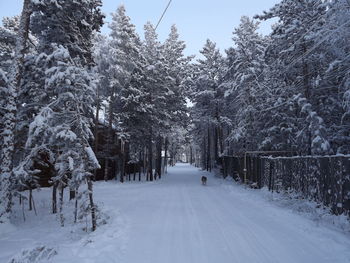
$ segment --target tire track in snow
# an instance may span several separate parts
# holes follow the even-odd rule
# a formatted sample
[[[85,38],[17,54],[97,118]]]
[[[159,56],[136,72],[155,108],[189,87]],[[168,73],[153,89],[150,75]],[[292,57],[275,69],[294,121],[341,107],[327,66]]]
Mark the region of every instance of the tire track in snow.
[[[215,208],[215,204],[211,205],[213,201],[208,198],[206,191],[209,187],[206,186],[205,189],[203,186],[203,191],[200,190],[200,195],[196,203],[198,211],[199,209],[202,213],[202,218],[204,218],[206,222],[203,221],[203,224],[201,224],[202,230],[200,230],[204,233],[208,232],[208,230],[215,232],[207,235],[214,240],[208,240],[207,249],[211,249],[215,245],[215,242],[220,243],[218,248],[221,252],[229,255],[229,262],[240,262],[235,252],[232,248],[230,244],[234,244],[238,245],[237,243],[237,239],[235,240],[230,236],[226,233],[225,224],[218,219],[218,212]],[[218,256],[218,251],[212,251],[216,254],[212,254],[213,258],[221,255],[220,252]],[[225,261],[220,261],[222,263]]]
[[[242,257],[237,257],[237,253],[239,255],[243,252],[243,257],[247,260],[251,262],[262,262],[279,263],[280,259],[275,257],[275,256],[264,249],[267,243],[274,241],[267,236],[263,237],[267,239],[265,244],[261,243],[258,236],[257,237],[256,231],[252,230],[250,223],[247,223],[247,219],[242,214],[237,211],[237,213],[232,213],[232,209],[234,208],[232,202],[228,207],[223,204],[228,201],[224,198],[220,199],[217,195],[219,193],[211,188],[209,190],[210,194],[210,198],[214,204],[213,206],[215,207],[217,217],[216,218],[218,224],[227,226],[227,230],[230,230],[230,233],[235,236],[235,240],[231,236],[228,238],[231,242],[231,244],[236,244],[239,239],[241,242],[241,248],[233,252],[237,258],[235,262],[239,263]],[[234,225],[234,230],[229,229],[229,225]],[[245,253],[253,250],[254,253]],[[254,239],[255,243],[251,243]],[[206,197],[209,199],[209,196]]]
[[[198,217],[198,212],[196,212],[195,207],[194,209],[192,198],[189,194],[190,187],[183,187],[182,190],[186,201],[185,205],[186,209],[186,213],[189,219],[190,223],[189,227],[191,230],[191,238],[195,247],[199,251],[195,251],[196,259],[193,263],[203,263],[207,262],[209,263],[208,258],[204,256],[206,252],[205,246],[203,240],[203,231],[205,231],[200,223],[200,221]]]

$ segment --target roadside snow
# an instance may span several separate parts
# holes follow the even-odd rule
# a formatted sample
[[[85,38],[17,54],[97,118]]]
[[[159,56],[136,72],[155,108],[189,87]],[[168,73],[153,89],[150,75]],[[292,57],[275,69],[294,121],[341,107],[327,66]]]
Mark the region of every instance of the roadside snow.
[[[298,211],[295,199],[285,208],[287,200],[276,194],[272,195],[265,190],[253,190],[215,177],[211,174],[199,170],[186,164],[178,164],[168,170],[168,174],[159,181],[150,183],[129,182],[122,184],[113,181],[95,183],[95,200],[101,203],[100,209],[108,214],[107,224],[100,226],[95,232],[87,234],[82,230],[85,224],[71,225],[61,228],[55,217],[49,214],[49,188],[35,194],[39,216],[26,212],[27,219],[24,223],[19,210],[14,222],[15,226],[12,230],[2,233],[0,237],[0,262],[7,263],[11,257],[18,257],[30,250],[32,255],[39,249],[51,249],[58,254],[37,262],[112,263],[116,262],[127,263],[227,263],[281,263],[315,262],[320,263],[336,262],[343,263],[350,262],[350,238],[345,228],[333,228],[325,220],[317,222],[302,209]],[[208,186],[202,186],[199,179],[203,175],[208,177]]]
[[[292,211],[293,212],[313,221],[318,226],[326,227],[336,231],[339,231],[344,234],[350,234],[350,221],[346,215],[336,215],[332,214],[329,208],[313,201],[302,198],[302,196],[295,192],[285,193],[269,192],[266,186],[265,188],[259,190],[253,189],[241,184],[239,184],[230,178],[223,180],[221,180],[220,185],[232,194],[244,190],[244,192],[249,192],[251,198],[255,198],[257,202],[263,201],[264,202],[268,202],[275,206]]]

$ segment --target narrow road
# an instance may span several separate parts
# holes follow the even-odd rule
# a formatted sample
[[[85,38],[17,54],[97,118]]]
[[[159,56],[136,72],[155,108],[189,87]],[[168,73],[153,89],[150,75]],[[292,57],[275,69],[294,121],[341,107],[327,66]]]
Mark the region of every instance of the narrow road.
[[[350,262],[350,238],[336,231],[316,225],[316,223],[261,198],[240,186],[225,187],[220,180],[187,164],[176,164],[162,180],[153,183],[131,184],[125,184],[116,189],[106,184],[103,188],[96,187],[96,198],[102,200],[111,210],[114,206],[119,209],[124,218],[125,231],[124,235],[126,244],[121,250],[119,261],[114,262],[131,263],[243,263],[272,263],[276,262],[291,263],[308,263],[312,262],[323,263],[341,263]],[[200,183],[200,178],[204,173],[208,178],[208,185],[203,187]],[[114,253],[110,251],[112,259]]]

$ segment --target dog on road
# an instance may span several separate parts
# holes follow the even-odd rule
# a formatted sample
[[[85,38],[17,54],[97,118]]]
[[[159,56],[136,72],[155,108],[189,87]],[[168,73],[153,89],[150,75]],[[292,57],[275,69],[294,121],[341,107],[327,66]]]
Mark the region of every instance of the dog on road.
[[[206,176],[202,176],[201,179],[202,185],[206,185],[207,181],[207,177]]]

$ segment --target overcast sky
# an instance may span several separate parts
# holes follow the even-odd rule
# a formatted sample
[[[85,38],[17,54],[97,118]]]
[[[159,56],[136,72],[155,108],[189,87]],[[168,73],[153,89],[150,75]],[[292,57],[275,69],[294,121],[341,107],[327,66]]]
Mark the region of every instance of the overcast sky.
[[[186,42],[187,47],[186,54],[198,54],[198,52],[203,46],[207,38],[217,42],[219,48],[223,50],[233,45],[231,40],[233,28],[237,26],[242,15],[252,16],[261,13],[281,1],[279,0],[181,0],[173,0],[163,20],[158,29],[160,40],[164,40],[168,34],[172,24],[176,24],[182,39]],[[143,26],[148,20],[156,24],[169,0],[103,0],[103,12],[107,15],[106,22],[110,21],[110,13],[116,10],[119,5],[123,3],[125,5],[127,13],[131,18],[132,22],[136,25],[137,30],[142,37],[143,35]],[[12,16],[20,13],[23,0],[0,0],[0,17],[8,16]],[[260,31],[264,34],[268,34],[270,31],[271,22],[263,22]],[[103,32],[108,33],[108,27],[104,25]]]

